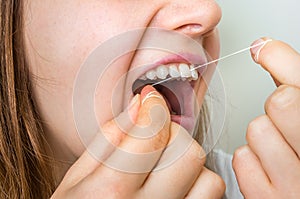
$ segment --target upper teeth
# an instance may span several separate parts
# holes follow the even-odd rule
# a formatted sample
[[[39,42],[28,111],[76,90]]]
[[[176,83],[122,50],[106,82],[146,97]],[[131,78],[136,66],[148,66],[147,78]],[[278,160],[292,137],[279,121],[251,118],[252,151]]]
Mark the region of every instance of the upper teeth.
[[[152,80],[161,79],[165,79],[168,77],[184,80],[188,79],[189,80],[197,80],[199,77],[197,70],[194,70],[194,65],[192,64],[190,65],[183,63],[179,64],[176,64],[162,65],[154,69],[147,72],[138,79],[144,80],[148,80],[146,79]]]

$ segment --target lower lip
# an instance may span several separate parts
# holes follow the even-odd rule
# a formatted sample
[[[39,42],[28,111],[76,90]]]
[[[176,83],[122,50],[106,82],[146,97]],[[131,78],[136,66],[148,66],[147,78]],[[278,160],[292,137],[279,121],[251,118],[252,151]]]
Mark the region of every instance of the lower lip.
[[[171,115],[171,121],[172,121],[182,126],[183,127],[191,134],[193,133],[195,126],[195,118],[182,115]]]

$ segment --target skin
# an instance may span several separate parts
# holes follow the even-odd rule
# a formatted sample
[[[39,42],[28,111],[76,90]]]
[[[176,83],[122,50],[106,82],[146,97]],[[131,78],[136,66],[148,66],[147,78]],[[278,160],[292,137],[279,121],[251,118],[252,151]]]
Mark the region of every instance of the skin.
[[[161,156],[165,154],[164,148],[178,135],[190,138],[185,129],[170,120],[170,116],[164,100],[153,96],[142,103],[147,93],[154,91],[156,96],[161,96],[151,87],[146,87],[129,108],[117,107],[118,116],[112,115],[111,104],[113,86],[110,82],[117,82],[120,77],[138,65],[143,63],[146,56],[149,60],[162,58],[167,55],[160,52],[146,51],[142,53],[130,53],[124,56],[111,65],[102,81],[107,82],[104,87],[97,88],[95,99],[96,115],[99,123],[103,129],[103,133],[110,142],[120,148],[133,153],[141,153],[158,152],[145,166],[150,170],[137,174],[119,171],[106,166],[94,158],[89,150],[102,154],[109,160],[122,161],[120,164],[131,164],[122,160],[122,156],[104,145],[97,135],[93,139],[87,149],[82,143],[76,131],[72,109],[72,97],[75,77],[81,65],[88,55],[100,44],[121,33],[140,27],[155,27],[178,32],[190,37],[204,47],[213,59],[219,56],[219,42],[216,28],[221,16],[220,8],[213,0],[192,0],[188,2],[179,0],[162,0],[152,1],[150,5],[148,0],[135,0],[131,1],[109,0],[98,1],[94,0],[83,1],[79,0],[69,0],[59,1],[47,0],[43,1],[33,0],[25,2],[25,30],[26,50],[34,87],[35,100],[44,123],[47,139],[54,157],[59,161],[72,163],[65,165],[59,165],[60,170],[57,174],[59,186],[51,198],[200,198],[221,198],[225,190],[225,186],[221,178],[214,173],[204,167],[205,160],[202,148],[194,141],[188,149],[175,163],[164,169],[156,172],[151,172]],[[166,121],[160,130],[149,139],[143,140],[125,135],[131,132],[134,127],[148,125],[150,120],[148,113],[154,105],[159,105],[166,113]],[[199,80],[196,84],[195,89],[200,103],[206,90],[206,85]],[[115,99],[118,104],[126,104],[125,95],[129,90],[120,90]],[[117,125],[116,121],[122,121],[126,126],[126,132]],[[178,176],[178,170],[183,172]],[[155,113],[158,118],[162,115]],[[190,169],[185,169],[188,164]]]
[[[166,169],[153,173],[133,174],[121,172],[109,168],[94,159],[81,143],[76,131],[73,119],[71,104],[74,79],[82,62],[98,45],[122,32],[140,27],[156,27],[180,32],[198,41],[209,53],[214,58],[218,57],[219,49],[217,35],[214,29],[221,16],[219,7],[212,0],[194,0],[188,1],[172,0],[159,0],[150,2],[145,0],[122,1],[112,0],[97,1],[93,0],[86,1],[74,0],[55,1],[47,0],[42,1],[32,0],[25,3],[25,34],[28,60],[34,83],[35,100],[39,107],[39,111],[45,123],[47,138],[57,160],[68,161],[71,165],[63,165],[57,174],[59,181],[63,178],[52,198],[129,198],[200,198],[221,198],[225,188],[223,181],[215,174],[204,167],[205,159],[198,158],[202,151],[201,147],[194,142],[187,152],[177,162]],[[279,87],[266,102],[266,114],[254,120],[249,126],[247,134],[248,144],[235,152],[233,164],[241,190],[246,198],[299,198],[299,180],[300,174],[299,147],[300,139],[296,132],[299,127],[300,74],[297,68],[300,63],[299,54],[282,42],[272,41],[262,50],[258,61],[273,77]],[[153,139],[141,142],[125,135],[115,122],[125,109],[120,108],[119,115],[114,117],[110,109],[111,93],[112,88],[107,85],[96,97],[96,104],[103,109],[96,114],[103,127],[105,135],[113,144],[132,152],[147,152],[164,148],[178,133],[187,134],[180,126],[168,120]],[[156,97],[148,99],[143,105],[141,101],[152,88],[147,88],[144,92],[128,110],[129,117],[122,117],[129,127],[145,124],[149,119],[146,113],[154,104],[166,108],[165,102]],[[129,54],[118,61],[108,73],[109,82],[117,80],[133,66],[129,63],[143,63],[143,59],[135,54]],[[196,91],[200,102],[205,90],[205,86]],[[201,24],[202,28],[195,32],[190,28],[196,24]],[[91,145],[100,146],[101,142],[95,138]],[[108,158],[114,156],[114,152],[108,150],[106,154]],[[124,102],[124,93],[120,92],[119,102]],[[154,167],[157,158],[148,164]],[[147,57],[151,57],[154,52],[146,52]],[[184,171],[178,181],[178,171]],[[157,58],[165,55],[156,54]],[[191,166],[187,171],[186,165]]]
[[[264,199],[271,198],[277,199],[282,198],[299,198],[300,196],[300,139],[299,133],[300,123],[300,78],[300,72],[299,68],[300,64],[300,55],[288,45],[280,41],[273,41],[268,43],[262,48],[258,59],[255,61],[271,74],[278,88],[270,95],[265,104],[265,114],[252,121],[249,125],[246,136],[248,144],[238,149],[234,154],[233,165],[238,181],[241,190],[245,198],[260,198]],[[252,52],[253,59],[256,52]]]

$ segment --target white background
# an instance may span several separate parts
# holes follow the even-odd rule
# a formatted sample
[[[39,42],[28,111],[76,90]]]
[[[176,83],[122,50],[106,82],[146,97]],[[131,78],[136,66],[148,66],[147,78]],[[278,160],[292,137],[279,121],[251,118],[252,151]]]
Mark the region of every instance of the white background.
[[[249,1],[241,0],[217,0],[223,11],[223,17],[219,26],[221,41],[221,57],[246,47],[250,45],[255,40],[263,36],[269,36],[275,39],[282,40],[286,42],[299,51],[300,51],[300,1],[296,0],[253,0]],[[232,153],[237,147],[245,143],[245,135],[248,123],[256,117],[264,113],[264,102],[275,88],[270,76],[262,69],[252,61],[249,51],[228,59],[219,63],[219,69],[222,75],[227,96],[227,105],[229,110],[227,114],[225,129],[221,138],[222,147],[224,150]]]

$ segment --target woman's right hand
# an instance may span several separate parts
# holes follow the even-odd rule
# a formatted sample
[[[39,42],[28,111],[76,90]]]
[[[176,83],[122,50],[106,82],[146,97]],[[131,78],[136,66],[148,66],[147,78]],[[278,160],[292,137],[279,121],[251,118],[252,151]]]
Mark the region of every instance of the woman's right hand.
[[[204,167],[205,159],[205,153],[196,141],[192,141],[190,145],[184,153],[180,151],[181,156],[175,160],[171,160],[172,164],[158,170],[152,170],[165,161],[169,161],[173,154],[177,154],[180,149],[180,145],[191,139],[187,132],[179,125],[170,121],[170,116],[166,103],[160,94],[153,87],[147,86],[143,89],[140,97],[135,98],[128,110],[127,114],[123,111],[118,117],[104,125],[102,130],[104,135],[116,148],[103,145],[103,136],[97,136],[88,148],[69,170],[51,198],[53,199],[84,198],[114,198],[131,199],[140,198],[144,199],[151,198],[159,199],[172,198],[195,198],[199,199],[204,198],[222,198],[225,190],[225,186],[223,180],[216,174]],[[160,121],[164,121],[157,132],[143,131],[144,127],[155,129]],[[179,134],[181,138],[175,147],[169,147],[165,150],[168,145],[172,143]],[[136,135],[142,135],[146,132],[152,137],[139,139],[137,136],[129,136],[127,134]],[[150,158],[142,159],[147,162],[140,161],[141,154],[152,154]],[[121,170],[119,170],[107,165],[120,165]],[[124,151],[132,155],[124,156],[120,151]],[[100,157],[106,161],[99,161],[96,157]],[[154,107],[161,107],[156,112]],[[162,108],[166,114],[161,114]],[[128,131],[125,135],[124,131]]]

